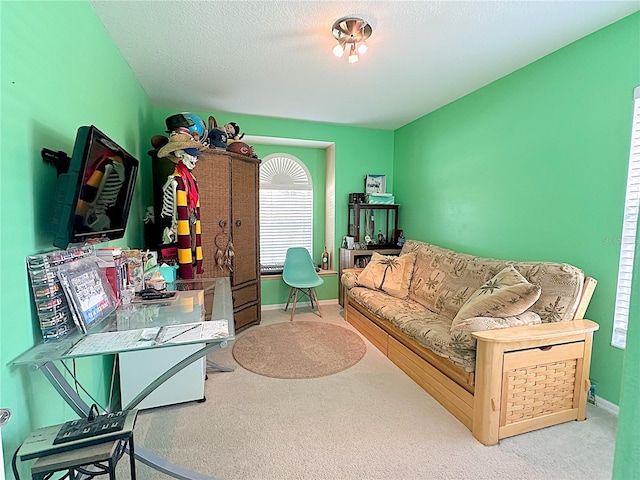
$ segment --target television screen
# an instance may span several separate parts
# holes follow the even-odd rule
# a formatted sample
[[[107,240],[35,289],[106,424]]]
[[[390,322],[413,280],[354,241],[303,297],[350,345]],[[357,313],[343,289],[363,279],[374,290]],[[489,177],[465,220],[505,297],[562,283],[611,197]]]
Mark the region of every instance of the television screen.
[[[93,244],[123,238],[128,217],[140,162],[94,126],[79,127],[68,171],[58,176],[54,209],[51,220],[51,226],[54,236],[53,243],[55,247],[66,248],[70,244]]]

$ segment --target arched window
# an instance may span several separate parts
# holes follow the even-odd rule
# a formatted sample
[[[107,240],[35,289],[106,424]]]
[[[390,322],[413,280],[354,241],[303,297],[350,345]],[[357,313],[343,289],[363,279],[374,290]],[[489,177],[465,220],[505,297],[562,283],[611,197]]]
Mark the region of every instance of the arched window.
[[[283,265],[287,249],[293,246],[301,246],[307,248],[313,256],[313,188],[311,176],[306,166],[297,158],[287,154],[279,153],[265,157],[260,166],[260,266],[271,265]],[[264,269],[262,273],[270,273]]]

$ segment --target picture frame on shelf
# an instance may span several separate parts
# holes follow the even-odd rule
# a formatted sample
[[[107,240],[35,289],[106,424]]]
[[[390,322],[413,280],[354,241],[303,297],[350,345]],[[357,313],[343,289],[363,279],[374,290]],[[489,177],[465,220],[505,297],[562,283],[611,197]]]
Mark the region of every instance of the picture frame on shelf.
[[[365,194],[370,195],[368,194],[386,193],[386,175],[370,174],[365,177]]]

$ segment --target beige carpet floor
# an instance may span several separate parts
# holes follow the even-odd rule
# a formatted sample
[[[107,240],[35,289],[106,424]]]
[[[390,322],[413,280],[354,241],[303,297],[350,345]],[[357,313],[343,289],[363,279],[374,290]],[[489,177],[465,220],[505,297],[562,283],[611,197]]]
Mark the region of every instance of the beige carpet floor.
[[[363,359],[352,367],[330,376],[308,379],[280,379],[261,376],[243,369],[233,359],[231,345],[210,355],[212,361],[236,368],[233,373],[210,373],[206,385],[207,401],[141,411],[135,429],[136,443],[166,458],[209,476],[229,480],[284,479],[474,479],[609,479],[611,475],[617,417],[599,408],[589,405],[587,421],[567,423],[503,440],[498,446],[485,447],[474,439],[469,431],[369,343]],[[296,314],[296,320],[328,322],[353,330],[342,318],[342,312],[337,305],[325,305],[321,319],[303,307]],[[262,325],[288,321],[289,315],[280,311],[264,311]],[[143,465],[138,465],[138,479],[145,480],[169,478]],[[121,461],[118,467],[118,479],[129,478],[126,461]]]

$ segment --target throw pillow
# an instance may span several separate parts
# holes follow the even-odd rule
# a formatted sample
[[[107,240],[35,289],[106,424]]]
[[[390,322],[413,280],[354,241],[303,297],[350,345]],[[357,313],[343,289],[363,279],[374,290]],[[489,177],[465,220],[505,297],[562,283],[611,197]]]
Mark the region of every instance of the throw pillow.
[[[541,323],[540,316],[534,312],[527,311],[521,314],[508,317],[473,317],[460,321],[451,328],[451,342],[450,347],[459,353],[465,350],[476,350],[476,339],[471,336],[473,332],[527,325],[536,325]]]
[[[409,286],[411,280],[416,257],[416,253],[409,253],[398,257],[394,256],[384,256],[374,251],[369,262],[362,272],[358,276],[356,285],[385,292],[390,295],[404,300],[408,296]]]
[[[531,307],[540,297],[541,290],[539,286],[530,283],[510,264],[475,291],[458,312],[452,323],[452,329],[459,323],[469,318],[476,317],[496,317],[501,318],[519,315]]]

